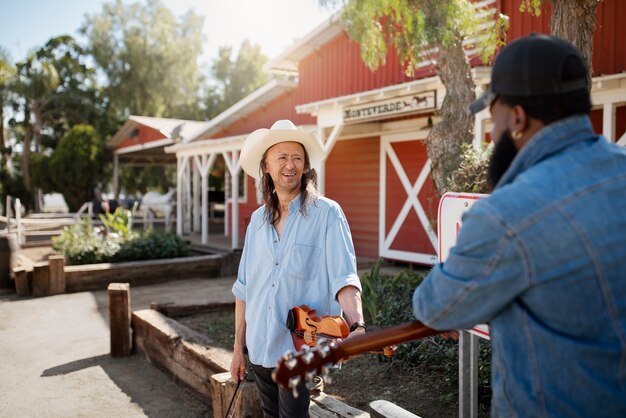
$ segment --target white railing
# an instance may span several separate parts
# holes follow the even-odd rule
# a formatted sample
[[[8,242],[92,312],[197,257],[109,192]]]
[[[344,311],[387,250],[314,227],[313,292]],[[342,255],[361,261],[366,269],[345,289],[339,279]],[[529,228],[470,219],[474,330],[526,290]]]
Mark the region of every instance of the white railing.
[[[92,224],[93,206],[92,202],[87,202],[81,206],[78,212],[65,218],[43,219],[34,219],[22,218],[22,214],[23,208],[20,199],[7,196],[5,204],[5,216],[0,215],[0,222],[5,224],[4,229],[0,233],[5,234],[13,233],[16,234],[18,244],[21,245],[25,243],[27,233],[31,233],[57,227],[60,228],[70,225],[81,225],[81,217],[86,214],[88,215],[89,223]]]

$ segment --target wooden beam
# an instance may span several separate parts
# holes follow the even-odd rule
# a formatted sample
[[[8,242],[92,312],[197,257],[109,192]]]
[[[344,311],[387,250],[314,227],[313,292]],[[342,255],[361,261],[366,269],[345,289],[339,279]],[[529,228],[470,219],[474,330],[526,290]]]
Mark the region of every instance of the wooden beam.
[[[64,257],[61,255],[51,255],[48,260],[49,268],[49,295],[61,294],[65,293],[66,286],[65,282],[64,267]]]
[[[132,344],[130,331],[131,327],[130,304],[130,287],[128,283],[112,283],[108,285],[109,307],[111,357],[125,357],[130,356],[131,352]]]
[[[33,266],[33,281],[32,292],[34,296],[45,296],[49,295],[49,270],[48,263],[38,263]]]

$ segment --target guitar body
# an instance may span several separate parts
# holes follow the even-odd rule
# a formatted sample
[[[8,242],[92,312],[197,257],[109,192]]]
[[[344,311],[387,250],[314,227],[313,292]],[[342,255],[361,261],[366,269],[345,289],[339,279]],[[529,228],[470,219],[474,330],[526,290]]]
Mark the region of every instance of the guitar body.
[[[290,330],[296,351],[300,352],[305,344],[309,347],[316,346],[319,338],[331,339],[347,337],[350,332],[347,324],[341,316],[330,316],[318,317],[315,310],[311,309],[306,305],[301,305],[291,309],[288,315],[287,326]]]

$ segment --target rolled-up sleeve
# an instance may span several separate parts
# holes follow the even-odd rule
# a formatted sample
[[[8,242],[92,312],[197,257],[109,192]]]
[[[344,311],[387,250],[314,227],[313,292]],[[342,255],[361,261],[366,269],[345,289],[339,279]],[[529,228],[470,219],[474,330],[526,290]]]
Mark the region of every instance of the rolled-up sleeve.
[[[326,234],[326,265],[329,278],[331,282],[331,289],[336,298],[339,291],[346,286],[353,286],[361,291],[361,285],[356,268],[356,259],[354,247],[348,223],[343,213],[340,208],[336,208],[336,211],[330,211],[329,216]]]
[[[505,306],[524,290],[528,282],[527,272],[523,264],[524,255],[523,246],[517,239],[513,231],[508,230],[503,222],[483,205],[478,205],[464,216],[463,223],[456,246],[452,248],[446,261],[435,266],[415,291],[413,297],[413,307],[416,318],[425,324],[436,329],[456,329],[469,328],[477,324],[488,322]]]
[[[246,267],[248,264],[247,260],[249,251],[249,246],[244,245],[239,265],[237,277],[232,287],[232,292],[235,297],[240,300],[246,301]],[[243,242],[248,242],[249,236],[249,230],[250,226],[247,227],[245,241]]]

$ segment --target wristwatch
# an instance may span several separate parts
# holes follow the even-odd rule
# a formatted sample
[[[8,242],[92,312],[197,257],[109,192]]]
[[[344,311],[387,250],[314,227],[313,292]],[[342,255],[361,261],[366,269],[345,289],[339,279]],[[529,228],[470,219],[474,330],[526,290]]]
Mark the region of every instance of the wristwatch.
[[[356,330],[357,328],[362,327],[366,332],[367,330],[367,329],[364,322],[357,321],[359,322],[354,322],[350,327],[350,332],[352,332]]]

